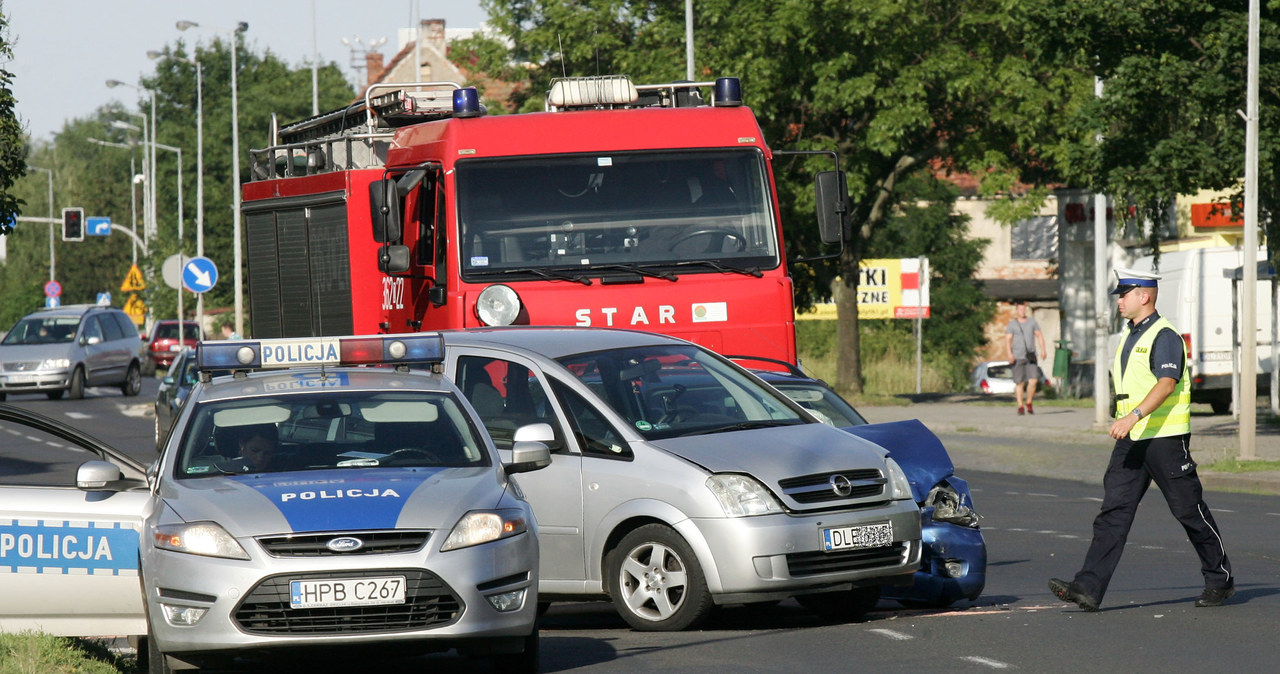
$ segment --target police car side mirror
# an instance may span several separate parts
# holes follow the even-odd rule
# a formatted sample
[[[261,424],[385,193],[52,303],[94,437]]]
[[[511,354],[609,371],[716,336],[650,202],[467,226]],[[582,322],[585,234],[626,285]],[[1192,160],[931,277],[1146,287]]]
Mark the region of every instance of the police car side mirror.
[[[840,243],[843,239],[845,227],[848,220],[847,187],[844,171],[823,171],[816,174],[815,183],[818,227],[823,243],[830,244]]]
[[[370,213],[370,220],[372,227],[372,235],[375,242],[384,243],[399,241],[402,235],[401,217],[399,191],[395,181],[390,179],[384,179],[369,183]]]
[[[535,471],[549,466],[551,462],[551,457],[549,448],[541,442],[522,441],[513,443],[512,452],[512,461],[504,466],[505,473],[509,475],[516,473]]]
[[[385,274],[403,273],[408,270],[410,265],[410,251],[408,247],[403,245],[388,245],[380,246],[378,254],[378,269]]]
[[[138,480],[125,479],[119,467],[109,461],[91,460],[80,465],[77,470],[76,477],[76,487],[83,491],[123,491],[140,484]]]

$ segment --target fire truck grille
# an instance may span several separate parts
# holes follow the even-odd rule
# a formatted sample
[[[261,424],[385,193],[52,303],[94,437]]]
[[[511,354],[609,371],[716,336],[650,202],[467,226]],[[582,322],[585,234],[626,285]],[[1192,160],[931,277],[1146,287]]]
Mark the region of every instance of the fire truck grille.
[[[459,597],[435,575],[420,569],[380,570],[375,571],[294,574],[271,577],[263,580],[249,592],[232,615],[236,625],[246,633],[266,635],[319,635],[385,633],[441,627],[456,622],[462,613],[463,606]],[[405,604],[395,605],[294,609],[290,607],[290,582],[296,580],[316,580],[361,577],[390,574],[406,576]]]

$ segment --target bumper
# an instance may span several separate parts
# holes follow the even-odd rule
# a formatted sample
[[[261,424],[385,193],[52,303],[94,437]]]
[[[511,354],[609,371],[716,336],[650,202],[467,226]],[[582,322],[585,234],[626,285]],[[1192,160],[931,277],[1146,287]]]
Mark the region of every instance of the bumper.
[[[434,536],[423,550],[405,553],[274,559],[258,550],[251,561],[217,559],[150,549],[142,562],[151,633],[161,651],[182,659],[250,650],[268,653],[329,646],[385,645],[390,648],[414,646],[426,650],[471,647],[487,641],[500,647],[513,646],[533,631],[536,619],[538,550],[535,536],[528,534],[481,545],[442,553]],[[355,609],[290,609],[289,580],[322,579],[339,575],[349,577],[405,576],[409,588],[404,605]],[[164,605],[208,610],[195,625],[176,625],[167,620]],[[523,602],[514,610],[499,612],[486,597],[523,590]],[[371,623],[368,614],[386,615]]]
[[[922,515],[923,525],[922,530],[923,552],[919,567],[910,586],[887,588],[881,594],[885,598],[936,606],[945,606],[961,599],[975,600],[984,589],[987,554],[981,530],[954,524],[932,522],[927,515]]]
[[[863,585],[906,583],[919,566],[921,551],[921,521],[919,508],[911,500],[898,500],[873,509],[793,515],[787,514],[739,518],[694,519],[688,522],[706,543],[711,559],[700,559],[711,591],[718,604],[771,600],[816,591]],[[892,523],[893,543],[889,546],[825,552],[822,548],[822,532],[824,528],[886,523]]]
[[[45,371],[34,373],[12,374],[0,374],[0,392],[13,394],[41,392],[63,390],[67,388],[70,375],[70,371]]]

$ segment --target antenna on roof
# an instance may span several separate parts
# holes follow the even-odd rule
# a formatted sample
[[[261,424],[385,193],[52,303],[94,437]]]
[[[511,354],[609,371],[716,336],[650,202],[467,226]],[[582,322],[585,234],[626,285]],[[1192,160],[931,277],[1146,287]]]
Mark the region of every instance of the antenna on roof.
[[[557,33],[557,37],[559,49],[560,58],[562,67],[562,77],[567,77],[564,55],[562,39],[559,33]]]

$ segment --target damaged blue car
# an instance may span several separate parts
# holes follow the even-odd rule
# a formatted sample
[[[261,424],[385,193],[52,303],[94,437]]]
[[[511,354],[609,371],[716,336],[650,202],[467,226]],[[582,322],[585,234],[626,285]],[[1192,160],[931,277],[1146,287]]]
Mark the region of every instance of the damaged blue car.
[[[913,495],[921,510],[923,551],[921,565],[910,586],[885,586],[880,597],[895,600],[906,606],[946,607],[961,599],[976,600],[984,589],[987,553],[968,483],[954,474],[954,466],[945,448],[935,434],[917,420],[870,424],[850,404],[819,380],[808,377],[791,365],[777,362],[788,367],[788,372],[753,369],[754,373],[812,413],[820,420],[875,443],[886,449],[907,475]],[[744,361],[763,360],[740,358]]]

